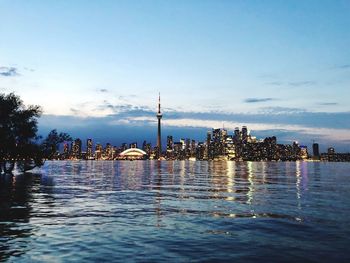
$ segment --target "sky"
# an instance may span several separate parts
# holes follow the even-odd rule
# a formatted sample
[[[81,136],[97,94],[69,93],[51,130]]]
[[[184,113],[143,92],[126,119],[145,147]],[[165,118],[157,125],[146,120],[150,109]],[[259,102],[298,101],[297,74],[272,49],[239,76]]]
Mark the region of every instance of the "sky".
[[[325,0],[291,1],[286,0],[264,1],[193,1],[189,0],[163,1],[78,1],[34,1],[0,0],[0,93],[16,92],[26,104],[42,105],[43,114],[39,122],[39,130],[43,135],[53,128],[70,133],[75,137],[90,138],[103,143],[110,142],[115,143],[147,140],[156,143],[156,116],[158,95],[160,91],[163,114],[163,141],[166,135],[173,134],[176,140],[187,137],[203,141],[208,129],[225,127],[231,134],[236,126],[247,125],[252,135],[262,138],[275,135],[280,143],[290,143],[296,141],[310,147],[313,141],[319,142],[322,151],[333,145],[339,151],[350,152],[350,1]]]

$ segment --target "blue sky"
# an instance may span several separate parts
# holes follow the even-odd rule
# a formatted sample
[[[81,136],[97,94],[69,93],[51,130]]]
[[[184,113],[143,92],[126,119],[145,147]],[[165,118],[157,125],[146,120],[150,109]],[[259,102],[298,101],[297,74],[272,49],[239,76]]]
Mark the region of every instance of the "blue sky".
[[[14,92],[21,96],[25,103],[42,105],[44,113],[39,125],[43,133],[52,128],[64,129],[75,136],[96,138],[102,142],[109,140],[116,143],[127,140],[140,140],[144,138],[155,143],[155,118],[152,112],[156,110],[157,96],[161,91],[165,132],[172,133],[177,137],[192,137],[203,140],[207,129],[225,126],[230,132],[236,126],[247,125],[256,136],[278,135],[281,142],[287,143],[296,140],[309,146],[314,138],[324,148],[335,145],[339,150],[350,151],[350,88],[350,1],[130,1],[12,1],[1,0],[0,5],[0,93]],[[124,136],[121,130],[129,130]]]

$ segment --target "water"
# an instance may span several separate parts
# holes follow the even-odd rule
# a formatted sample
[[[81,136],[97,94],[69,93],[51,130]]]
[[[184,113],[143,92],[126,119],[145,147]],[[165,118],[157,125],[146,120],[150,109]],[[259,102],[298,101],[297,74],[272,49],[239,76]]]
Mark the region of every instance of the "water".
[[[1,176],[0,185],[0,261],[25,262],[107,262],[136,261],[149,262],[172,261],[181,262],[196,261],[285,262],[350,262],[350,163],[266,162],[238,162],[144,161],[58,161],[48,163],[37,173],[13,176]]]

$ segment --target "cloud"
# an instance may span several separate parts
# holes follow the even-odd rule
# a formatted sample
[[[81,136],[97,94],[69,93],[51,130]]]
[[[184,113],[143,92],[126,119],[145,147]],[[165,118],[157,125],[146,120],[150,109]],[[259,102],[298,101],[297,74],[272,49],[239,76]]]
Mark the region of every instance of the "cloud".
[[[275,81],[267,82],[266,85],[275,86],[281,86],[286,85],[292,87],[312,86],[318,83],[316,81],[312,81],[306,80],[308,81],[291,81],[287,82],[279,81]]]
[[[316,82],[314,81],[297,81],[293,82],[289,82],[288,85],[291,86],[295,87],[306,86],[311,86],[316,84]]]
[[[338,103],[336,102],[321,102],[323,103],[318,103],[318,105],[327,106],[331,106],[338,105]]]
[[[335,69],[350,69],[350,64],[345,64],[341,65],[335,66]]]
[[[265,84],[275,86],[279,86],[283,85],[283,82],[279,81],[271,81],[273,82],[268,82]]]
[[[74,108],[70,108],[70,112],[74,115],[80,115],[81,113],[82,112]]]
[[[2,66],[1,68],[0,66],[0,76],[6,77],[10,77],[19,76],[20,74],[18,73],[18,69],[14,67],[6,67]]]
[[[275,98],[248,98],[243,101],[246,103],[255,103],[264,102],[276,100]]]
[[[31,68],[25,67],[23,69],[30,72],[34,72],[35,70]]]
[[[285,107],[277,106],[275,107],[264,107],[260,108],[260,113],[264,115],[272,115],[270,114],[277,115],[287,115],[304,113],[307,111],[303,108],[299,108]]]

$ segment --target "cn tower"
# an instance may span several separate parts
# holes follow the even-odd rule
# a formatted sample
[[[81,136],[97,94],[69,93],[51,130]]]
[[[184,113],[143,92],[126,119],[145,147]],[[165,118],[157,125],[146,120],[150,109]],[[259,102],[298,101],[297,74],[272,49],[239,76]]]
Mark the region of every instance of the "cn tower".
[[[159,94],[158,110],[157,115],[158,123],[158,127],[157,144],[158,154],[158,158],[160,158],[162,153],[161,140],[161,123],[162,115],[161,111],[160,96],[160,92]]]

